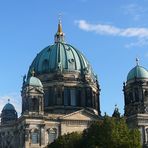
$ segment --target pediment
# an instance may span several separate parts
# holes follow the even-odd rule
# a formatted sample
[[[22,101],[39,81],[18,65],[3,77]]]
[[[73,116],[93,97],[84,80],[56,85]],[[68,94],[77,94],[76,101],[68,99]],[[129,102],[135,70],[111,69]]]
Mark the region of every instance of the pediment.
[[[61,118],[61,119],[68,120],[89,120],[87,121],[91,120],[89,121],[94,120],[99,120],[99,117],[96,115],[84,109],[82,110],[80,110],[69,114],[62,117]]]

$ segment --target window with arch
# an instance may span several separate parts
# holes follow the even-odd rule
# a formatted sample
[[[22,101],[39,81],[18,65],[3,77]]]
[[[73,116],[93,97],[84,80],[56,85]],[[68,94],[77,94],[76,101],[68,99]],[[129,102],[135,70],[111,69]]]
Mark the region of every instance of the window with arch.
[[[38,144],[39,142],[39,131],[36,129],[32,131],[31,136],[32,144]]]
[[[57,100],[56,104],[58,105],[62,105],[63,103],[62,88],[57,88],[56,100]]]
[[[75,88],[72,88],[70,91],[70,98],[71,100],[70,101],[72,106],[76,106],[76,92]]]
[[[49,63],[47,59],[46,58],[43,62],[42,67],[43,72],[48,72],[49,67]]]
[[[50,143],[54,142],[54,141],[57,137],[57,129],[55,128],[50,128],[48,131],[48,142]]]
[[[134,101],[139,101],[139,89],[138,88],[134,88]]]
[[[39,100],[36,98],[32,98],[32,102],[31,111],[39,111]]]
[[[64,88],[64,105],[68,106],[69,104],[70,106],[70,89],[68,88]]]
[[[148,90],[145,91],[145,95],[147,98],[148,94]]]
[[[92,92],[91,88],[86,88],[85,92],[86,90],[86,106],[88,107],[92,107]]]

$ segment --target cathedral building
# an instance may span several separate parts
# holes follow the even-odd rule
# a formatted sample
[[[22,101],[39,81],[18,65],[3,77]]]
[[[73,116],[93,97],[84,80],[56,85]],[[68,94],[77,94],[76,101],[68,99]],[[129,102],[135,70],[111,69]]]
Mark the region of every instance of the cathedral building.
[[[69,44],[65,43],[64,34],[62,30],[62,24],[59,20],[57,33],[55,35],[55,39],[54,44],[46,47],[39,53],[37,55],[29,68],[27,76],[24,76],[23,80],[23,84],[21,93],[22,99],[22,112],[20,118],[17,117],[17,113],[13,105],[9,102],[5,105],[2,111],[1,117],[0,134],[0,148],[21,148],[42,148],[46,146],[53,141],[60,135],[76,131],[80,132],[87,128],[93,122],[101,118],[100,107],[100,90],[97,78],[90,64],[83,54],[77,49],[73,46]]]
[[[55,35],[54,44],[46,47],[40,52],[36,56],[30,66],[27,75],[23,79],[23,83],[21,92],[22,100],[22,112],[19,118],[14,106],[9,101],[3,108],[1,115],[0,132],[0,148],[43,148],[55,140],[58,136],[75,131],[80,132],[89,127],[92,122],[102,119],[100,108],[100,87],[96,76],[89,62],[81,52],[72,45],[65,43],[64,34],[62,30],[62,24],[59,20],[57,33]],[[141,133],[141,141],[144,146],[148,146],[148,71],[139,64],[137,59],[137,64],[128,74],[127,79],[123,86],[125,106],[125,116],[129,127],[132,128],[138,127]]]

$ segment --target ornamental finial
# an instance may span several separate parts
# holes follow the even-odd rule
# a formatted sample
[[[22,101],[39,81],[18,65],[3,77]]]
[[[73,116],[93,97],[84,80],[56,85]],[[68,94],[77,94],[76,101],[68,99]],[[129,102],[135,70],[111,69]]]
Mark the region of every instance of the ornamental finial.
[[[63,35],[62,27],[61,18],[61,14],[60,12],[59,17],[58,29],[57,34],[59,35]]]
[[[55,35],[55,42],[64,42],[64,34],[62,30],[62,25],[61,18],[61,14],[60,12],[59,16],[58,29],[56,34]]]
[[[139,60],[140,59],[136,58],[136,63],[137,67],[139,64]]]
[[[10,101],[10,99],[8,99],[8,104]]]

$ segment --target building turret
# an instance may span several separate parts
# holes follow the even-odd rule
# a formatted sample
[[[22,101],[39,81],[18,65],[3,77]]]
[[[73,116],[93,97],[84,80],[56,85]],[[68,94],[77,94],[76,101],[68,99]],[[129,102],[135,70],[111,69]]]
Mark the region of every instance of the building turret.
[[[34,113],[37,114],[43,114],[44,110],[44,100],[43,96],[44,92],[43,90],[43,86],[41,82],[38,78],[35,77],[35,71],[33,70],[31,75],[33,76],[28,77],[27,81],[23,83],[22,96],[22,114]]]
[[[126,83],[124,83],[123,92],[124,90],[125,106],[125,115],[128,116],[132,115],[133,114],[139,113],[143,113],[147,112],[148,114],[148,71],[143,67],[139,65],[138,60],[137,58],[136,60],[137,64],[136,65],[128,74]]]
[[[125,110],[124,115],[125,113],[126,121],[127,123],[130,128],[138,128],[141,133],[141,142],[144,148],[147,147],[148,147],[148,129],[147,125],[148,121],[148,71],[143,67],[139,65],[139,62],[137,58],[136,60],[137,64],[136,65],[128,74],[126,83],[123,84],[124,97],[125,105]]]
[[[2,125],[7,124],[11,124],[16,122],[18,117],[17,113],[14,107],[10,102],[10,100],[8,100],[8,103],[3,107],[1,115],[1,123]]]

